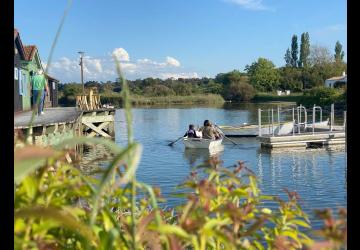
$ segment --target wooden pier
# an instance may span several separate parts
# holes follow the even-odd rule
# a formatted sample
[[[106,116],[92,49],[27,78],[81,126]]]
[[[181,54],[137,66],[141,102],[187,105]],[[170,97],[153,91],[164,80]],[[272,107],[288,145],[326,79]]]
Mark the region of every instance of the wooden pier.
[[[101,108],[99,101],[93,102],[90,94],[90,105],[86,105],[86,107],[81,107],[84,102],[78,103],[77,107],[66,107],[48,108],[44,110],[45,114],[40,116],[35,115],[34,120],[31,122],[32,111],[23,112],[14,114],[14,134],[16,146],[22,145],[25,140],[28,144],[43,145],[41,146],[53,145],[65,139],[72,138],[75,136],[85,136],[90,137],[99,136],[107,138],[115,138],[115,132],[114,124],[115,108]],[[83,100],[87,96],[82,96]],[[98,99],[98,96],[93,97]]]
[[[81,135],[82,133],[80,125],[81,123],[81,116],[82,112],[77,110],[74,106],[69,108],[49,108],[44,110],[46,114],[39,116],[35,115],[33,122],[31,124],[32,111],[22,112],[14,115],[14,131],[15,141],[25,141],[30,144],[41,145],[51,145],[55,144],[61,140],[74,137],[76,135]]]

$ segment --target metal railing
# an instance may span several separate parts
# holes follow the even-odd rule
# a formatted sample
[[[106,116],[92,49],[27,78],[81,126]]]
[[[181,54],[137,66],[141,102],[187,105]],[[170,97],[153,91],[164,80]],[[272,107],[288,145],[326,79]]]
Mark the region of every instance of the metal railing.
[[[261,136],[264,134],[275,136],[280,132],[282,127],[285,123],[292,122],[293,125],[292,130],[292,135],[299,134],[309,132],[316,133],[316,128],[322,129],[324,124],[323,115],[324,111],[327,112],[329,124],[324,125],[329,126],[329,130],[331,133],[334,129],[335,123],[335,111],[334,104],[331,104],[329,113],[329,109],[325,109],[319,106],[315,105],[311,108],[307,110],[305,106],[301,105],[292,108],[282,109],[279,105],[277,108],[277,124],[275,124],[274,109],[258,109],[258,135]],[[342,125],[344,132],[346,127],[346,110],[342,112],[343,118],[343,123]],[[308,113],[310,113],[310,120],[312,120],[311,124],[308,123]],[[268,125],[263,123],[264,119],[268,121]],[[263,116],[263,112],[267,113],[267,117]],[[340,116],[340,111],[336,113]],[[292,113],[292,118],[289,122],[291,115]],[[275,133],[276,129],[279,132]],[[292,112],[290,114],[286,112]],[[317,115],[319,117],[317,120]]]

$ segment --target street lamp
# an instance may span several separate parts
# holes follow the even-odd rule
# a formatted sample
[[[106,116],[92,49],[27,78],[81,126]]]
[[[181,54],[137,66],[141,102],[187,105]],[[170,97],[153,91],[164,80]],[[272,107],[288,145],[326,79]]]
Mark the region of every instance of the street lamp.
[[[80,55],[80,61],[79,65],[81,66],[81,81],[83,89],[83,94],[85,94],[84,86],[83,77],[83,57],[85,52],[80,51],[78,52]]]

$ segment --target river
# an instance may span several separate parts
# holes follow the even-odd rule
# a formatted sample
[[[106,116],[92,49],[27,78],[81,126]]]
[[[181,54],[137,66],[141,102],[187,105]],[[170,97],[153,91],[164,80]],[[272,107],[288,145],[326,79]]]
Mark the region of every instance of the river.
[[[209,152],[205,150],[185,150],[181,140],[171,147],[167,144],[184,134],[189,124],[201,125],[206,118],[220,125],[238,125],[244,123],[257,123],[257,109],[276,108],[276,105],[247,103],[249,104],[229,105],[214,107],[195,107],[184,106],[136,108],[132,109],[134,136],[135,140],[143,145],[143,152],[137,174],[138,180],[161,188],[162,194],[167,200],[167,206],[174,206],[182,201],[170,195],[176,191],[175,186],[184,181],[192,169],[203,161],[209,158]],[[347,206],[347,173],[346,154],[345,150],[330,151],[323,149],[311,149],[304,151],[274,151],[261,149],[259,141],[255,138],[231,138],[239,144],[235,145],[228,141],[224,140],[224,149],[217,154],[224,163],[224,167],[233,165],[239,160],[245,161],[247,167],[257,174],[260,188],[264,194],[277,195],[285,199],[287,196],[283,189],[286,188],[291,191],[295,191],[301,196],[301,207],[309,214],[313,228],[320,229],[322,222],[313,217],[313,209],[330,208],[334,209]],[[118,109],[115,116],[116,143],[120,145],[127,145],[126,123],[123,109]]]

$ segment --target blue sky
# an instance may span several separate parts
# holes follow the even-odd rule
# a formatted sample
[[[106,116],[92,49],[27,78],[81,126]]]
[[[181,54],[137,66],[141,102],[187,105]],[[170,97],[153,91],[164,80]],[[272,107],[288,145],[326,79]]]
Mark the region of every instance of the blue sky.
[[[259,57],[264,57],[273,61],[276,66],[283,66],[285,50],[290,46],[292,34],[300,36],[302,32],[309,32],[311,44],[327,46],[332,54],[337,40],[342,43],[346,60],[347,37],[347,5],[345,0],[303,0],[299,1],[287,0],[110,0],[103,1],[95,0],[74,0],[55,51],[50,72],[63,82],[80,81],[78,50],[86,51],[84,80],[114,80],[116,76],[111,54],[116,54],[121,61],[126,77],[130,79],[149,77],[213,77],[218,73],[236,69],[243,71],[246,64],[250,64]],[[19,30],[23,44],[34,44],[38,46],[43,63],[47,62],[51,45],[65,8],[68,2],[64,0],[15,0],[15,27]]]

